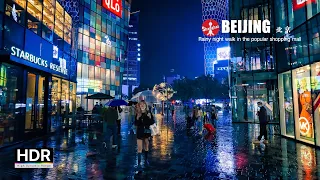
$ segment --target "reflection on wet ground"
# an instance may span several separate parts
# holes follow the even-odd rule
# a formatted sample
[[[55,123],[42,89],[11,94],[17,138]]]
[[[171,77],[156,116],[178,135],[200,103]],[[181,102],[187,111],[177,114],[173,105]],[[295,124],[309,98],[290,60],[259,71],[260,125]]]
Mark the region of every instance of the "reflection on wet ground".
[[[151,147],[150,167],[144,168],[142,172],[137,171],[136,143],[135,134],[128,134],[128,124],[123,120],[122,132],[119,141],[119,148],[115,150],[103,150],[101,143],[101,134],[97,132],[68,132],[62,135],[42,139],[37,142],[21,144],[25,147],[55,147],[54,164],[54,169],[14,169],[14,149],[3,149],[0,153],[0,179],[7,179],[162,179],[249,179],[293,179],[318,179],[320,175],[320,159],[319,151],[307,145],[302,144],[277,136],[269,137],[269,143],[264,150],[257,144],[252,144],[252,140],[258,136],[259,126],[251,124],[231,124],[229,116],[221,116],[217,123],[216,133],[212,135],[198,135],[193,130],[187,131],[184,116],[180,113],[177,117],[161,120],[161,135],[152,138]]]

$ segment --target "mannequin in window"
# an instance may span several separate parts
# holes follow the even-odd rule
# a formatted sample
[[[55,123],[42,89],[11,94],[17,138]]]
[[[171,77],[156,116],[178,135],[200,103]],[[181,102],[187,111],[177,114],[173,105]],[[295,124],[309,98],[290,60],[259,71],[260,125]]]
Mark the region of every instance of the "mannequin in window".
[[[300,125],[301,126],[300,129],[301,135],[302,135],[306,137],[313,138],[313,131],[312,112],[312,98],[310,90],[308,90],[307,85],[307,80],[306,78],[302,78],[300,82],[299,98],[301,109],[299,121],[302,119],[306,119],[308,121],[309,125],[309,130],[306,129]]]

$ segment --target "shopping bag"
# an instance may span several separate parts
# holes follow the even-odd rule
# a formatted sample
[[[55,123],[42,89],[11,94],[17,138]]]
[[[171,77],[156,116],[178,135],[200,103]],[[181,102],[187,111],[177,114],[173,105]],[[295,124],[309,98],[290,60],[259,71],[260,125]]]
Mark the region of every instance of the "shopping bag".
[[[211,125],[213,124],[207,123],[203,125],[205,126],[204,127],[209,133],[213,133],[215,130],[215,128]]]
[[[151,136],[156,136],[158,134],[157,131],[157,125],[155,123],[149,127],[151,131]]]

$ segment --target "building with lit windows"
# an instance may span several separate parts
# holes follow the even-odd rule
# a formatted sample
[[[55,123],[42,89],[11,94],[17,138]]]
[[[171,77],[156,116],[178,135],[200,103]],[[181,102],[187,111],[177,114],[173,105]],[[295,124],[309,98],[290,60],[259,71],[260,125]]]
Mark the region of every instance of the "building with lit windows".
[[[294,38],[301,38],[300,41],[285,42],[276,44],[277,51],[276,55],[277,61],[279,96],[279,107],[280,115],[281,135],[318,146],[320,146],[320,105],[319,101],[320,93],[320,48],[319,41],[320,17],[319,0],[311,1],[308,3],[301,3],[295,0],[291,2],[283,1],[275,1],[275,6],[280,8],[275,13],[275,23],[277,27],[282,27],[283,32],[278,34],[278,36],[284,36],[286,26],[290,27],[290,36]]]
[[[85,98],[88,96],[97,93],[105,93],[120,99],[122,93],[122,78],[124,70],[124,63],[127,52],[128,29],[130,9],[130,2],[123,0],[118,4],[120,7],[120,12],[116,12],[103,3],[107,1],[95,0],[82,0],[80,8],[80,20],[78,38],[78,46],[77,83],[77,107],[81,106],[86,110],[92,110],[95,103],[100,101],[98,100],[89,100]],[[117,3],[117,1],[113,1],[112,2]]]
[[[141,50],[141,46],[139,38],[139,16],[140,12],[138,11],[136,12],[131,13],[130,18],[129,26],[128,45],[128,53],[127,58],[125,62],[125,67],[123,77],[123,94],[124,94],[130,97],[132,96],[132,91],[137,87],[140,85],[140,72]]]
[[[269,116],[270,122],[277,124],[279,123],[278,99],[277,84],[276,63],[274,57],[275,50],[273,42],[251,42],[244,41],[240,42],[230,42],[231,51],[230,72],[231,77],[230,82],[231,97],[233,122],[248,122],[259,123],[258,117],[256,114],[258,110],[257,102],[261,101],[267,104],[270,110]],[[274,20],[273,1],[257,1],[253,2],[248,0],[234,0],[229,3],[230,11],[230,19],[255,20],[270,20],[272,33],[270,34],[231,34],[232,37],[238,38],[247,37],[270,37],[275,30],[274,25]]]
[[[31,1],[23,0],[0,0],[0,55],[1,59],[0,66],[0,147],[5,146],[49,133],[54,132],[59,129],[73,127],[75,123],[76,97],[76,67],[77,59],[76,38],[77,32],[75,27],[78,22],[78,12],[74,8],[67,6],[72,4],[76,7],[78,7],[77,1],[70,0],[68,4],[63,0],[35,0]]]

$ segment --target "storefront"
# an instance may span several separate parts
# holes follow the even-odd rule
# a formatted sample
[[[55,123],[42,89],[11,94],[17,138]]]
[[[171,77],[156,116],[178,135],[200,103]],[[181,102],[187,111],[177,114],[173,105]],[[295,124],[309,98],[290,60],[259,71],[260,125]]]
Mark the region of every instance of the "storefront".
[[[279,86],[280,112],[280,116],[282,131],[282,135],[289,137],[312,144],[320,145],[320,135],[319,131],[320,125],[320,68],[320,62],[317,62],[310,65],[302,66],[304,67],[299,68],[279,74]]]
[[[72,53],[74,50],[72,44],[74,38],[71,17],[62,7],[58,1],[49,0],[41,1],[5,0],[5,9],[0,9],[0,24],[1,28],[0,43],[0,147],[5,146],[28,139],[29,139],[62,129],[71,127],[74,125],[76,93],[76,57]]]

